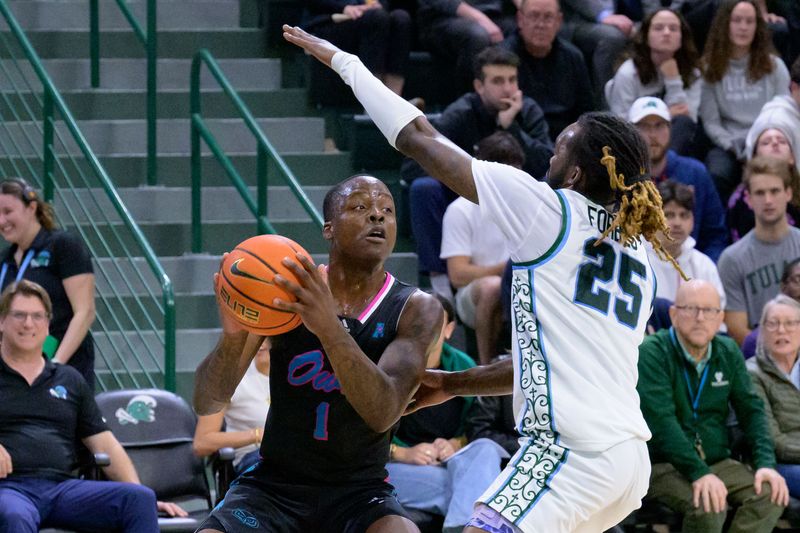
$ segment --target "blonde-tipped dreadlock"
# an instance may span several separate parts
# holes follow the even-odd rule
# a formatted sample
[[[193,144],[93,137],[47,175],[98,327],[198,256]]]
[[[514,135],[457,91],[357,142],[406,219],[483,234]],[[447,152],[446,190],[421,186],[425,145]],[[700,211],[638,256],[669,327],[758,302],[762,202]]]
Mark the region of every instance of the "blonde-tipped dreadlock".
[[[603,156],[600,161],[606,168],[609,176],[611,189],[620,195],[620,205],[611,224],[596,241],[596,245],[611,234],[617,227],[620,231],[619,242],[627,247],[637,240],[640,235],[650,242],[659,258],[672,264],[684,280],[689,279],[674,258],[666,251],[657,235],[658,231],[663,232],[670,239],[669,231],[663,211],[662,199],[654,183],[649,179],[639,179],[631,185],[625,185],[625,175],[616,173],[616,159],[611,153],[611,147],[603,146]]]

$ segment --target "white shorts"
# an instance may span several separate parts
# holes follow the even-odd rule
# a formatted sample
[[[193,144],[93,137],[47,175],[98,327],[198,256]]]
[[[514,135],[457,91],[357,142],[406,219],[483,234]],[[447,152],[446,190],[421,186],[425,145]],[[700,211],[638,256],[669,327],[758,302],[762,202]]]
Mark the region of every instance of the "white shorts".
[[[478,501],[496,511],[523,533],[565,533],[571,532],[600,533],[616,525],[640,506],[649,484],[650,464],[646,443],[638,439],[630,439],[602,452],[582,452],[571,450],[536,439],[527,439],[506,468]]]
[[[477,284],[478,279],[471,282],[467,285],[457,290],[455,297],[455,304],[456,312],[460,320],[467,326],[473,329],[475,328],[476,316],[476,308],[472,294]]]

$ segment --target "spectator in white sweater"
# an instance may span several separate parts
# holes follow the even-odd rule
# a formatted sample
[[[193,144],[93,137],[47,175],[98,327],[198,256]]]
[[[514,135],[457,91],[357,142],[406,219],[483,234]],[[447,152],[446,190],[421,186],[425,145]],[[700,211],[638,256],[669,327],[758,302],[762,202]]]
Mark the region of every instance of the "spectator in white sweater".
[[[764,19],[759,15],[756,3],[752,0],[726,0],[719,8],[711,28],[703,57],[704,79],[700,109],[700,115],[707,135],[713,145],[706,156],[706,163],[724,204],[741,179],[741,162],[746,159],[745,142],[748,131],[766,103],[776,96],[788,94],[790,78],[788,70],[782,60],[772,53],[773,49]]]
[[[669,107],[672,120],[671,149],[682,155],[689,155],[696,127],[702,86],[698,57],[691,32],[686,22],[678,12],[668,9],[660,9],[645,18],[639,31],[634,38],[629,56],[620,66],[613,77],[605,86],[605,97],[611,111],[621,117],[625,118],[634,101],[641,97],[652,96],[662,99]]]

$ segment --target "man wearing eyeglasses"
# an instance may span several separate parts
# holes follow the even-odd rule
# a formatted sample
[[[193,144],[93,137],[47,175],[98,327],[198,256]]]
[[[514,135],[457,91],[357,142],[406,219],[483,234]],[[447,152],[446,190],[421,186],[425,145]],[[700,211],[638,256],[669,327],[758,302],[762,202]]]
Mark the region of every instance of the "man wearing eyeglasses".
[[[673,326],[647,337],[640,347],[638,390],[642,412],[652,434],[648,447],[653,465],[648,496],[683,514],[683,532],[713,533],[723,531],[728,502],[738,507],[729,531],[765,532],[772,531],[789,499],[786,482],[775,469],[776,459],[762,401],[756,396],[739,348],[732,339],[717,334],[723,315],[717,290],[708,281],[692,280],[680,286],[670,313]],[[733,407],[756,471],[731,458],[732,443],[728,432],[729,405]]]
[[[157,502],[153,490],[140,485],[134,466],[122,447],[106,426],[87,383],[75,368],[47,361],[42,354],[52,307],[47,292],[37,284],[23,279],[9,286],[0,297],[0,330],[2,337],[0,348],[0,533],[36,533],[40,528],[51,527],[98,531],[123,531],[127,533],[154,533],[158,531],[157,509],[172,515],[187,516],[176,504]],[[93,453],[106,453],[112,462],[103,470],[112,481],[90,481],[73,478],[72,472],[76,465],[78,438]]]

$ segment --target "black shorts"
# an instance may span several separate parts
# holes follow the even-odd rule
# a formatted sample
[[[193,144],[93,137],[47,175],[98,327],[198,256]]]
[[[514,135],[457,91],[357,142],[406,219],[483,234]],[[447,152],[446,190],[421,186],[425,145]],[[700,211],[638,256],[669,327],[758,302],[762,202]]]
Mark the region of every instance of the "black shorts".
[[[382,481],[353,484],[344,486],[316,486],[282,483],[255,478],[250,470],[240,476],[209,516],[199,527],[198,531],[207,528],[218,529],[227,533],[252,533],[256,531],[275,533],[300,533],[315,532],[338,533],[364,533],[372,523],[385,516],[394,515],[408,517],[394,495],[394,489],[389,483]]]

